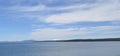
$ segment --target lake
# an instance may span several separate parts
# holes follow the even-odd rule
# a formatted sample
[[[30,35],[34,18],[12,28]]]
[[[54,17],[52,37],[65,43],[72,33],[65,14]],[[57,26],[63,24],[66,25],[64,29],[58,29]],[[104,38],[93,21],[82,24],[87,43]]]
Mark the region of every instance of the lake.
[[[120,42],[37,42],[35,43],[0,43],[0,56],[120,56]]]

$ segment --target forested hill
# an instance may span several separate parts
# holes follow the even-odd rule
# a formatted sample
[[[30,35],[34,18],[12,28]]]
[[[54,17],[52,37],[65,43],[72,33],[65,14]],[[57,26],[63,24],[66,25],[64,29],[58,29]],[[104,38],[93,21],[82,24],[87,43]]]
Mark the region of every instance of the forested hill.
[[[43,41],[44,42],[86,42],[99,41],[120,41],[120,38],[106,38],[102,39],[77,39],[65,40],[55,40]],[[39,42],[38,40],[37,42]],[[41,42],[41,41],[40,40],[40,42]]]

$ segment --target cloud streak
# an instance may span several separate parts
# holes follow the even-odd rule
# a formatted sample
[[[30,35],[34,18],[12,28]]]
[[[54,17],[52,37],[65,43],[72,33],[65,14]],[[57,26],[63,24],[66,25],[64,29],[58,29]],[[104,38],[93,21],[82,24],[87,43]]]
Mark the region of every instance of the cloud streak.
[[[119,11],[120,5],[119,7],[120,3],[119,4],[118,0],[112,1],[114,0],[110,0],[104,3],[99,3],[101,4],[96,6],[96,7],[86,10],[79,10],[66,13],[63,13],[55,15],[51,15],[47,18],[46,18],[45,22],[49,23],[62,24],[66,24],[78,22],[90,22],[88,21],[93,22],[108,21],[113,21],[120,20],[119,14],[120,16],[120,9]]]
[[[37,29],[32,32],[31,33],[31,37],[36,40],[43,39],[41,40],[49,39],[47,40],[54,39],[69,39],[74,38],[72,39],[77,38],[84,38],[82,39],[87,38],[107,38],[111,37],[109,36],[114,37],[113,35],[120,36],[116,34],[113,33],[119,33],[119,31],[118,31],[120,27],[120,26],[98,26],[96,27],[88,27],[74,28],[69,28],[63,29],[51,28]]]

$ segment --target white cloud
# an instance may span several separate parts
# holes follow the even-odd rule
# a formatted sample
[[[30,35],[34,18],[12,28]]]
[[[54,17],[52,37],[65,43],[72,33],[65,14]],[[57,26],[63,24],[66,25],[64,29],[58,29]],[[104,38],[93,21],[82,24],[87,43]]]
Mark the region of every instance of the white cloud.
[[[120,20],[120,8],[119,10],[120,6],[120,3],[118,1],[120,0],[105,0],[107,1],[102,0],[98,0],[96,3],[90,4],[85,3],[81,4],[76,4],[67,6],[55,7],[48,7],[44,4],[40,4],[33,6],[26,6],[16,5],[8,8],[8,10],[18,11],[17,13],[19,14],[21,12],[22,12],[21,14],[24,14],[24,17],[29,17],[33,18],[31,16],[34,16],[34,19],[45,20],[43,21],[49,23],[62,24],[66,24],[78,22],[91,21],[93,22],[96,21],[94,22],[98,21],[96,22],[101,21],[109,21]],[[62,11],[66,10],[64,11],[68,10],[72,12],[67,13],[63,12],[65,13],[58,14],[54,14],[54,10],[55,12],[56,10],[58,11]],[[46,12],[50,13],[48,12],[52,11],[53,14],[49,15],[41,15],[42,13],[44,14],[48,14]],[[45,13],[44,13],[42,12],[41,14],[41,11],[45,11]],[[46,17],[44,18],[40,19],[42,18],[40,17]],[[35,12],[35,11],[39,11],[40,12]],[[49,0],[51,1],[53,0]],[[28,14],[29,16],[27,16]],[[71,11],[72,10],[74,11]],[[30,14],[32,15],[29,15]]]
[[[120,26],[98,26],[96,27],[88,27],[74,28],[61,29],[51,28],[38,29],[34,30],[31,34],[32,39],[38,40],[42,40],[57,39],[69,39],[74,38],[72,39],[77,38],[100,38],[98,37],[102,38],[106,37],[104,38],[108,37],[109,39],[110,35],[112,37],[116,37],[112,35],[117,35],[114,33],[120,33],[118,31],[120,28]]]
[[[72,0],[66,1],[67,3],[71,3],[72,5],[68,5],[68,6],[55,6],[55,7],[49,7],[49,6],[46,6],[46,4],[42,3],[43,1],[40,2],[40,1],[37,1],[38,3],[37,5],[34,6],[31,6],[31,5],[26,5],[26,6],[23,5],[22,4],[23,1],[25,1],[23,0],[23,1],[20,0],[20,1],[18,1],[16,0],[16,1],[11,1],[12,3],[15,3],[13,6],[6,7],[8,8],[8,10],[23,11],[23,12],[26,12],[27,11],[27,12],[31,12],[31,11],[52,10],[54,11],[54,10],[71,10],[71,9],[83,9],[88,7],[92,7],[97,5],[100,5],[95,3],[95,4],[87,4],[85,3],[85,4],[78,4],[78,3],[77,4],[72,4],[73,3],[78,1],[80,2],[80,0],[75,0],[75,1]],[[46,3],[56,3],[57,2],[57,0],[46,0]],[[33,2],[34,0],[28,1],[28,3],[32,3],[33,2],[34,3],[34,2]],[[62,2],[64,2],[63,0]],[[90,5],[88,6],[88,5]],[[59,1],[59,0],[58,0]],[[57,4],[56,4],[57,5]]]
[[[47,18],[46,18],[45,22],[50,23],[65,24],[70,23],[81,22],[90,21],[94,22],[95,20],[95,22],[104,21],[111,21],[120,20],[120,15],[119,17],[120,13],[120,8],[119,10],[120,6],[120,3],[118,1],[120,0],[110,0],[106,2],[105,0],[105,3],[101,3],[95,7],[92,8],[88,10],[78,10],[80,11],[76,10],[78,11],[74,11],[67,13],[63,13],[59,14],[51,15]],[[70,8],[72,7],[67,7]],[[73,6],[72,8],[74,8]],[[89,7],[89,4],[88,5]]]
[[[76,9],[74,10],[79,9],[83,8],[81,9],[83,9],[87,7],[93,7],[93,5],[89,5],[89,6],[86,4],[76,4],[71,6],[67,6],[59,7],[60,6],[56,7],[48,7],[44,4],[39,4],[35,6],[22,6],[18,5],[10,7],[8,9],[17,11],[28,12],[40,11],[45,10],[53,11],[56,10],[69,10]]]
[[[45,9],[47,7],[44,5],[39,5],[35,6],[13,6],[7,9],[18,11],[29,12],[36,11],[40,11]]]
[[[76,31],[77,29],[70,28],[68,29],[57,29],[51,28],[48,28],[44,29],[38,29],[32,32],[31,34],[34,40],[35,39],[39,39],[37,40],[42,39],[60,39],[64,38],[65,40],[65,37],[69,37],[77,34],[86,34],[88,32],[82,32]]]

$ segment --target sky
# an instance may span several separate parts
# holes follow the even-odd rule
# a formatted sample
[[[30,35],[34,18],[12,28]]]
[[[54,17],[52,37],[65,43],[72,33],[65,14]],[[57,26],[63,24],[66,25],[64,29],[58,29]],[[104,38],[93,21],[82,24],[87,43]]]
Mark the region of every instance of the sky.
[[[53,40],[70,39],[79,39],[98,38],[116,38],[120,37],[120,0],[0,0],[0,41],[12,41],[31,40]]]

